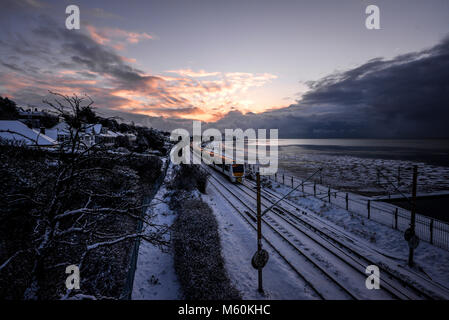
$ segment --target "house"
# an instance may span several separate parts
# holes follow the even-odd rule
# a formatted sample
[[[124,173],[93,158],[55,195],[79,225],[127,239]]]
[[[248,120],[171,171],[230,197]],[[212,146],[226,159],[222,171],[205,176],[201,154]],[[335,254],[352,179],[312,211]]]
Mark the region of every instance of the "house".
[[[61,122],[56,125],[50,129],[46,129],[46,134],[53,139],[59,142],[63,142],[70,141],[71,135],[75,133],[70,131],[70,126],[65,122]],[[90,147],[95,143],[95,139],[96,131],[92,128],[98,125],[88,125],[81,129],[79,133],[79,137],[82,143],[86,145],[86,147]]]
[[[126,133],[123,135],[126,136],[128,139],[130,143],[135,142],[137,140],[137,136],[134,134],[130,132]]]
[[[28,145],[34,145],[38,140],[38,145],[43,146],[54,146],[60,143],[70,141],[72,135],[74,131],[71,132],[70,127],[66,122],[61,122],[49,129],[42,128],[40,129],[36,129],[30,128],[19,120],[5,120],[0,122],[0,138],[11,140],[19,141]],[[128,133],[124,134],[119,132],[115,132],[99,124],[86,124],[79,130],[78,135],[83,145],[88,148],[96,144],[102,144],[108,146],[112,146],[115,144],[117,137],[126,137],[130,142],[135,141],[136,137],[133,133]]]
[[[18,120],[33,128],[39,128],[45,126],[45,124],[51,121],[53,122],[57,120],[57,117],[45,110],[39,110],[35,107],[25,109],[25,107],[18,107]]]
[[[37,145],[47,147],[54,146],[58,143],[56,140],[46,135],[44,130],[42,131],[30,128],[23,123],[17,120],[0,120],[0,138],[25,144],[26,145]]]
[[[105,127],[101,124],[85,124],[83,128],[79,131],[79,136],[82,142],[88,147],[89,147],[95,144],[103,144],[107,146],[113,146],[119,136],[127,137],[129,141],[135,141],[135,135],[131,134],[123,134],[119,132],[115,132]],[[61,122],[50,129],[46,129],[46,134],[53,139],[62,142],[70,140],[71,136],[70,128],[65,122]]]

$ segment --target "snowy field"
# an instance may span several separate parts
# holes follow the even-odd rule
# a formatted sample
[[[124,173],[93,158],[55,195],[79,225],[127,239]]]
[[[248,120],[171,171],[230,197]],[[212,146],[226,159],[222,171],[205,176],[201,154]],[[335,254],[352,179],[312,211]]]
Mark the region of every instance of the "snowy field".
[[[300,178],[305,179],[320,167],[324,168],[322,179],[322,184],[332,186],[333,188],[361,193],[368,195],[379,195],[389,193],[395,194],[398,193],[391,185],[387,183],[387,179],[397,185],[398,169],[400,167],[400,190],[404,192],[410,193],[411,189],[412,175],[412,169],[413,165],[418,165],[418,192],[425,193],[445,190],[449,190],[449,167],[434,165],[422,162],[409,160],[391,159],[370,158],[347,155],[343,155],[323,153],[306,153],[296,152],[296,147],[282,147],[279,153],[279,160],[280,174],[284,173]],[[377,169],[381,169],[382,176],[378,180]]]

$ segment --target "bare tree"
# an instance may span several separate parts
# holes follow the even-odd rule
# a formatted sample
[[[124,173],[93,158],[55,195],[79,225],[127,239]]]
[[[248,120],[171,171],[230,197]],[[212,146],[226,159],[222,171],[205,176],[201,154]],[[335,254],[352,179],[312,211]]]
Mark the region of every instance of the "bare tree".
[[[87,145],[82,138],[83,131],[89,126],[80,115],[82,109],[93,105],[93,100],[88,97],[69,96],[51,92],[53,99],[43,101],[53,109],[54,113],[66,121],[69,138],[60,143],[58,149],[47,152],[53,164],[51,172],[40,184],[41,188],[35,195],[28,195],[15,192],[5,195],[10,203],[26,198],[33,203],[32,218],[34,222],[31,244],[28,248],[20,249],[3,262],[0,261],[0,272],[21,256],[26,256],[27,261],[32,261],[30,281],[24,293],[24,299],[39,299],[48,297],[46,290],[47,282],[55,268],[72,264],[77,264],[81,270],[89,270],[89,258],[95,253],[140,238],[161,246],[168,245],[164,235],[167,231],[167,226],[152,224],[152,216],[143,214],[146,208],[142,203],[144,191],[139,187],[139,177],[127,164],[140,155],[130,154],[123,155],[109,152],[102,144]],[[137,230],[136,225],[143,225],[142,230]],[[71,295],[69,290],[65,295]]]

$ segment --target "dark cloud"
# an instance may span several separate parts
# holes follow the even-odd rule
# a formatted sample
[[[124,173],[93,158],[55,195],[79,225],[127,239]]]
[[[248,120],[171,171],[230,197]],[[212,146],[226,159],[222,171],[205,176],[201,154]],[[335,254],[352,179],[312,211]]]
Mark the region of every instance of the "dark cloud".
[[[99,44],[86,34],[77,30],[68,30],[63,27],[50,18],[45,16],[41,16],[41,20],[33,31],[34,34],[47,41],[58,41],[58,47],[60,47],[61,57],[70,57],[58,63],[69,67],[87,68],[90,72],[111,76],[123,85],[134,86],[139,84],[139,82],[150,81],[158,77],[142,76],[143,71],[133,68],[123,61],[122,57],[117,54],[109,48]],[[25,47],[34,48],[34,45],[29,44]],[[21,42],[27,41],[25,38]]]
[[[27,82],[27,88],[13,94],[22,103],[27,103],[32,99],[36,99],[36,92],[41,91],[44,96],[47,90],[42,91],[42,87],[54,90],[55,86],[62,85],[67,88],[83,87],[83,92],[96,96],[98,103],[108,103],[107,107],[113,108],[120,103],[126,104],[126,100],[119,97],[110,96],[112,90],[128,90],[152,97],[159,101],[178,106],[189,103],[180,97],[173,96],[165,87],[165,81],[159,77],[145,74],[144,72],[133,67],[111,48],[95,42],[84,30],[67,30],[62,23],[45,14],[38,14],[27,19],[28,24],[22,26],[24,30],[7,32],[0,34],[2,43],[7,43],[7,46],[0,46],[0,52],[3,58],[0,62],[0,76],[5,80],[4,85],[10,80],[3,71],[8,69],[17,72],[15,82],[23,85],[26,79],[34,79]],[[59,82],[57,77],[42,77],[43,70],[64,71],[72,71],[72,79]],[[96,90],[91,86],[72,80],[93,79],[100,81],[108,81],[108,86],[113,89]],[[10,6],[25,12],[20,5],[9,2]],[[40,99],[32,102],[39,103]],[[98,89],[102,86],[98,84]]]
[[[1,66],[2,65],[14,71],[24,72],[24,70],[17,65],[12,63],[11,64],[7,63],[1,62]]]
[[[430,49],[397,57],[391,60],[374,59],[356,68],[343,72],[333,74],[318,81],[309,83],[311,90],[296,104],[286,108],[258,114],[243,115],[237,112],[232,112],[216,123],[216,127],[269,128],[279,128],[279,134],[284,137],[325,138],[430,138],[449,137],[449,38],[445,38],[441,43]]]
[[[358,67],[347,71],[333,74],[318,81],[308,83],[311,89],[298,103],[285,108],[257,114],[251,113],[244,115],[237,111],[230,112],[222,119],[215,123],[205,124],[204,127],[231,128],[279,128],[280,137],[326,138],[350,137],[381,138],[449,137],[447,126],[449,122],[449,38],[430,49],[396,57],[390,60],[379,58],[373,59]],[[50,89],[59,84],[53,77],[42,77],[42,73],[56,73],[62,69],[74,71],[80,78],[101,81],[102,76],[113,83],[105,88],[100,85],[83,86],[99,105],[112,109],[128,102],[126,98],[111,95],[112,90],[123,90],[139,91],[159,103],[164,103],[162,108],[142,103],[143,112],[146,105],[154,111],[164,111],[168,114],[187,114],[201,111],[184,98],[174,94],[164,86],[164,80],[156,76],[147,75],[135,68],[109,47],[97,43],[88,34],[74,30],[66,30],[62,21],[56,22],[51,17],[37,14],[26,20],[12,14],[21,10],[24,14],[38,10],[33,4],[40,3],[32,1],[4,1],[0,13],[0,25],[2,29],[0,36],[0,76],[5,84],[21,88],[14,97],[25,102],[39,102],[43,87]],[[168,130],[177,127],[191,128],[191,121],[178,119],[167,119],[122,113],[123,118]],[[179,80],[179,84],[185,90],[199,86],[212,91],[220,89],[220,85],[212,83],[200,85],[194,81]],[[67,82],[64,86],[75,89],[82,85]],[[24,78],[13,79],[10,75],[13,71]],[[22,22],[13,24],[17,30],[7,27],[14,20]]]

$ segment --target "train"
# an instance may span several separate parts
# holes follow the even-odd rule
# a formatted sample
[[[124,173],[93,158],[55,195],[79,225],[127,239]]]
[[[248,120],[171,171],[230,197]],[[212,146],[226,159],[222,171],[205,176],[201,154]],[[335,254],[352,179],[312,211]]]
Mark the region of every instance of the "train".
[[[244,164],[239,164],[233,159],[224,156],[220,154],[215,155],[215,157],[220,157],[222,161],[218,163],[213,162],[208,165],[212,167],[216,170],[227,176],[229,180],[233,183],[242,183],[244,179],[245,175],[245,168]],[[200,156],[204,151],[209,152],[210,158],[214,157],[214,151],[201,147],[192,148],[194,152]],[[232,162],[228,164],[226,162]]]

